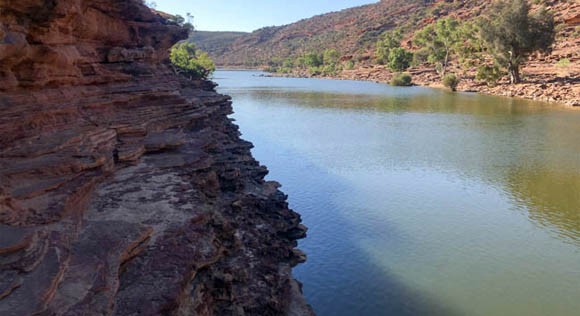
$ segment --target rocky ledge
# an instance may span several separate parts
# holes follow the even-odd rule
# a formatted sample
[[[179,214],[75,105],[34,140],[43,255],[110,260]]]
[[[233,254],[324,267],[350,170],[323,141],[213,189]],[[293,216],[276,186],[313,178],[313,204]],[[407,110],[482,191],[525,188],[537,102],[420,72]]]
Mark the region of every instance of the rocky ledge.
[[[188,34],[143,6],[139,0],[0,0],[0,315],[311,315],[312,311],[303,299],[298,282],[292,278],[291,268],[306,259],[295,241],[305,236],[306,229],[301,223],[300,216],[288,208],[285,195],[278,190],[279,184],[263,180],[268,171],[250,155],[251,144],[240,139],[240,132],[227,116],[232,110],[230,98],[216,93],[212,82],[186,80],[175,75],[167,63],[167,52],[170,46]]]

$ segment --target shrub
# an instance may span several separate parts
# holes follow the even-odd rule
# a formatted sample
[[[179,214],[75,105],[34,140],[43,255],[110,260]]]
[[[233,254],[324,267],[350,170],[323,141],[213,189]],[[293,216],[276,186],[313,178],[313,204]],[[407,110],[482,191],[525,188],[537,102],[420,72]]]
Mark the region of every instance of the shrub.
[[[334,65],[324,65],[321,70],[324,75],[328,76],[332,76],[336,75],[339,69]]]
[[[488,86],[492,87],[497,85],[497,83],[505,74],[497,65],[491,66],[484,65],[477,68],[476,79],[476,80],[480,80],[485,81]]]
[[[215,71],[215,64],[210,58],[207,53],[197,49],[193,43],[182,42],[177,44],[171,48],[170,57],[171,62],[176,68],[177,72],[186,76],[192,79],[207,79],[208,76]]]
[[[412,78],[410,74],[406,73],[396,73],[391,80],[390,84],[393,86],[411,86],[412,84]]]
[[[417,66],[422,64],[428,62],[429,51],[427,49],[423,48],[422,49],[416,50],[413,55],[412,65]]]
[[[309,66],[308,71],[311,76],[317,76],[321,74],[322,72],[322,67],[310,67]]]
[[[399,72],[408,69],[413,58],[413,54],[403,48],[399,47],[391,50],[389,56],[388,65],[391,70]]]
[[[561,68],[565,68],[569,67],[571,62],[570,61],[568,58],[562,58],[564,59],[560,59],[556,64],[556,66]]]
[[[304,64],[308,67],[318,67],[323,65],[323,56],[319,54],[314,52],[311,52],[304,55]]]
[[[323,64],[326,65],[336,65],[341,57],[339,52],[335,49],[328,49],[323,52]]]
[[[400,43],[403,37],[403,33],[399,30],[390,31],[386,32],[381,35],[381,39],[378,40],[376,44],[376,49],[375,56],[378,64],[387,64],[390,59],[389,55],[390,55],[392,49],[400,48]]]
[[[570,75],[571,68],[570,70],[571,63],[570,59],[566,58],[562,58],[564,59],[560,59],[556,64],[556,67],[561,69],[562,73],[560,74],[568,76]]]
[[[456,91],[456,89],[460,81],[460,80],[455,74],[449,73],[451,74],[447,74],[443,77],[442,82],[444,86],[449,88],[453,91]]]
[[[349,60],[345,62],[345,69],[350,70],[354,69],[355,64],[354,61],[350,60]]]

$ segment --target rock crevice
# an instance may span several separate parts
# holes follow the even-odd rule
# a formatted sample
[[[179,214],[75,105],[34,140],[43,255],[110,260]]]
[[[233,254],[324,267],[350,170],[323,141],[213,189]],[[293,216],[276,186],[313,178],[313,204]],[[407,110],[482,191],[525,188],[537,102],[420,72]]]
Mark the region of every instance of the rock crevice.
[[[185,37],[186,32],[135,0],[116,1],[110,0],[0,0],[0,315],[256,315],[311,314],[291,273],[291,268],[305,259],[297,247],[297,238],[304,238],[306,230],[297,214],[290,209],[277,183],[263,180],[268,171],[250,155],[251,144],[240,139],[240,132],[227,116],[232,112],[230,97],[215,93],[215,84],[208,81],[192,81],[176,76],[167,63],[168,51],[172,44]]]

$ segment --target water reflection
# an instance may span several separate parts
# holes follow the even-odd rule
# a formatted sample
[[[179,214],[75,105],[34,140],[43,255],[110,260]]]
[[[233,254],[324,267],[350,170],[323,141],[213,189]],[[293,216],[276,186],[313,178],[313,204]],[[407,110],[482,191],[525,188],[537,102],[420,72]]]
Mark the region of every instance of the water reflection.
[[[283,100],[296,106],[315,108],[331,108],[380,111],[385,112],[445,113],[479,115],[503,115],[528,114],[545,112],[551,110],[544,103],[538,102],[531,103],[525,100],[480,95],[469,93],[451,93],[446,91],[419,87],[402,88],[402,91],[388,86],[380,85],[380,89],[373,90],[374,94],[360,94],[360,90],[353,93],[347,91],[340,93],[333,91],[329,92],[313,91],[304,91],[287,87],[283,90],[258,88],[243,90],[229,90],[230,92],[240,96],[248,95],[260,99]],[[494,103],[502,106],[489,106]],[[389,97],[385,98],[386,93]]]
[[[295,270],[295,276],[305,283],[305,293],[319,315],[349,316],[354,315],[449,316],[460,315],[451,304],[407,284],[375,262],[361,245],[360,240],[366,239],[377,233],[375,229],[360,229],[355,221],[343,212],[345,205],[336,203],[343,197],[351,196],[356,189],[347,182],[330,174],[299,153],[285,147],[272,143],[257,130],[245,128],[244,135],[260,145],[255,148],[254,153],[263,162],[268,164],[272,178],[285,180],[283,190],[292,197],[291,206],[300,210],[309,226],[308,239],[300,245],[308,254],[308,261]],[[399,247],[409,247],[394,226],[387,229],[382,225],[378,229],[387,234],[390,243]],[[270,160],[272,153],[270,149],[276,147],[275,158]],[[350,209],[349,214],[356,214],[360,210]]]
[[[506,178],[507,186],[517,200],[524,205],[531,219],[541,225],[549,229],[555,227],[564,238],[567,238],[580,244],[580,172],[570,172],[564,167],[560,169],[551,169],[534,166],[521,166],[511,171]]]
[[[578,182],[572,182],[570,178],[580,179],[580,117],[577,112],[554,109],[545,104],[523,100],[467,94],[454,94],[443,91],[415,87],[396,92],[395,97],[385,98],[383,94],[358,94],[311,91],[303,91],[286,87],[287,90],[257,88],[238,91],[237,97],[240,101],[245,97],[265,103],[272,108],[294,106],[321,109],[345,109],[361,112],[377,111],[404,114],[419,113],[465,115],[449,123],[445,117],[408,131],[406,135],[397,134],[398,138],[406,138],[405,143],[385,137],[382,146],[393,161],[380,160],[379,164],[433,165],[440,169],[452,169],[469,177],[476,177],[490,182],[507,181],[501,184],[523,202],[542,200],[542,206],[538,208],[537,203],[530,204],[530,219],[542,221],[546,219],[536,213],[548,212],[552,214],[562,212],[566,214],[557,226],[565,230],[564,235],[580,240],[580,193]],[[560,174],[546,173],[533,169],[524,175],[521,170],[513,172],[512,168],[541,163],[547,160],[559,162]],[[417,117],[413,116],[408,119],[399,119],[394,128],[417,125]],[[524,194],[520,187],[513,183],[516,179],[527,187],[533,186],[537,189]],[[325,126],[326,131],[332,133],[332,127]],[[421,148],[426,142],[431,148]],[[383,87],[388,93],[393,88]],[[444,122],[436,126],[434,122]],[[456,147],[459,142],[461,148]]]
[[[554,109],[542,103],[469,94],[455,94],[419,87],[399,89],[380,84],[340,81],[254,77],[251,73],[219,72],[222,91],[233,96],[237,119],[244,137],[256,145],[254,153],[271,171],[271,177],[283,183],[292,206],[301,213],[310,229],[309,237],[301,245],[309,255],[309,262],[297,269],[297,276],[304,282],[307,297],[321,315],[575,315],[580,308],[580,218],[580,112]]]

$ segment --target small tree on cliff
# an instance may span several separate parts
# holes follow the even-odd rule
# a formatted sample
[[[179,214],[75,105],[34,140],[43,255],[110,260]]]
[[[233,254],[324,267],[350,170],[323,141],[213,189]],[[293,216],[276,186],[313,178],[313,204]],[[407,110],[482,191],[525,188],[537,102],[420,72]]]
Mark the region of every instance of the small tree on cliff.
[[[494,57],[497,63],[508,69],[511,83],[518,83],[521,81],[520,72],[520,66],[531,53],[538,51],[546,52],[550,50],[555,38],[555,24],[553,15],[543,7],[534,14],[530,14],[530,6],[526,0],[502,0],[494,4],[491,8],[486,18],[482,19],[481,26],[481,34],[488,50]]]
[[[145,5],[150,8],[155,9],[157,8],[157,3],[155,1],[141,0],[141,2]]]
[[[215,71],[215,65],[207,53],[197,49],[194,43],[181,42],[177,44],[171,49],[170,56],[170,60],[175,67],[178,73],[180,73],[192,79],[207,79],[209,75]]]

